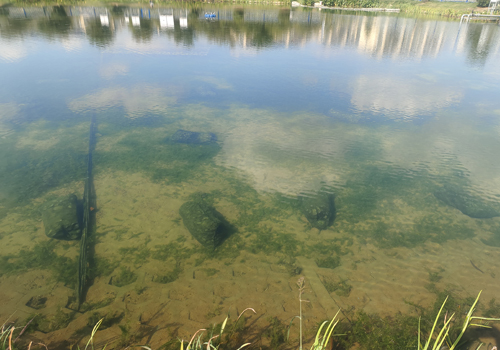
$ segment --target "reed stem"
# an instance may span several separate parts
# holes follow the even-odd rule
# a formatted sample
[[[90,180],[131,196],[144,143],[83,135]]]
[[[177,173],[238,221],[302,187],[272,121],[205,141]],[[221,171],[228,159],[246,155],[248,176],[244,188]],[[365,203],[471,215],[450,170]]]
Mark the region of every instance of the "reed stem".
[[[299,288],[299,350],[302,350],[302,344],[303,346],[302,337],[302,302],[305,300],[302,300],[302,295],[305,289],[305,279],[302,275],[297,282],[297,284]]]

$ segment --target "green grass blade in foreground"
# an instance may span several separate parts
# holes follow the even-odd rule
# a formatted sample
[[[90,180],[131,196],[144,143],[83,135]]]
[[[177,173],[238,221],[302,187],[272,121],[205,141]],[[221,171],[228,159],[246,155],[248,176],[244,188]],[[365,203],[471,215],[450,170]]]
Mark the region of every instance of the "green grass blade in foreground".
[[[199,349],[201,348],[200,344],[200,340],[201,336],[206,329],[199,329],[192,337],[186,349],[187,350],[191,350],[191,345],[196,336],[199,332],[202,332],[198,337],[195,347],[195,349]],[[183,345],[182,346],[182,341],[181,344],[181,349]]]
[[[487,325],[473,324],[472,325],[472,320],[491,321],[500,321],[500,318],[489,318],[477,316],[472,316],[481,295],[482,291],[480,291],[475,301],[471,307],[464,321],[464,323],[461,331],[459,335],[456,340],[450,348],[450,350],[454,349],[458,344],[466,330],[471,326],[477,326],[485,328],[492,328]]]
[[[207,350],[218,350],[222,342],[222,337],[223,333],[226,328],[229,319],[228,315],[223,322],[220,331],[218,335],[210,334],[210,338],[207,342],[203,343],[201,339],[202,335],[208,329],[199,329],[192,337],[187,345],[186,350],[203,350],[205,344]],[[230,328],[232,330],[228,333],[229,339],[234,334],[235,328],[238,322],[247,311],[251,311],[256,314],[256,311],[252,308],[246,308],[240,313],[238,317],[234,323]],[[217,339],[218,337],[221,341],[216,345],[212,345],[212,340]],[[252,343],[246,343],[237,348],[239,350],[251,344]],[[182,340],[180,350],[184,350],[184,343]]]
[[[286,340],[288,343],[289,338],[290,330],[294,320],[296,319],[294,318],[301,318],[298,316],[294,316],[291,320],[289,325],[288,328]]]
[[[5,329],[3,328],[5,324],[2,327],[2,332],[0,335],[0,341],[2,342],[1,347],[2,350],[4,350],[10,348],[10,347],[7,343],[8,339],[9,341],[9,336],[11,339],[11,333],[13,332],[14,328],[13,326],[9,326]]]
[[[421,321],[421,317],[419,317],[418,328],[418,348],[416,349],[420,350],[421,348],[420,336],[421,332],[420,327]]]
[[[326,345],[339,321],[340,320],[336,320],[340,310],[339,310],[332,319],[323,334],[322,331],[323,327],[328,323],[328,321],[324,321],[318,330],[317,334],[316,335],[315,340],[311,348],[311,350],[324,350],[326,347]]]
[[[429,348],[430,343],[431,343],[434,332],[435,329],[441,313],[445,305],[448,298],[447,296],[441,307],[437,315],[429,336],[429,337],[425,345],[425,346],[421,349],[426,350]],[[432,348],[435,349],[435,346]],[[420,332],[419,335],[420,337]],[[420,350],[420,346],[419,349]]]
[[[471,324],[472,320],[491,321],[500,321],[500,319],[472,316],[480,297],[482,291],[480,291],[475,301],[466,316],[461,330],[457,338],[453,343],[449,337],[449,333],[451,326],[451,322],[455,315],[454,313],[447,320],[445,317],[445,322],[442,329],[439,332],[434,341],[434,345],[430,349],[429,347],[433,339],[437,324],[444,307],[448,299],[448,296],[443,303],[436,317],[427,341],[423,347],[421,343],[421,335],[420,320],[419,318],[418,333],[418,350],[427,350],[429,349],[436,350],[440,349],[446,339],[449,339],[449,350],[453,350],[456,348],[465,332],[470,326],[476,326],[488,328],[490,327],[486,325],[476,324]],[[481,344],[480,345],[476,350],[480,348]]]
[[[93,344],[93,339],[99,327],[104,319],[105,318],[101,318],[96,324],[93,329],[90,337],[86,345],[85,350],[88,348],[89,344],[91,344],[92,348],[93,349],[94,349]]]
[[[246,343],[242,345],[236,350],[239,350],[249,345],[251,345],[251,343]]]
[[[221,337],[222,335],[222,334],[226,326],[229,316],[227,316],[224,321],[221,327],[220,334]]]

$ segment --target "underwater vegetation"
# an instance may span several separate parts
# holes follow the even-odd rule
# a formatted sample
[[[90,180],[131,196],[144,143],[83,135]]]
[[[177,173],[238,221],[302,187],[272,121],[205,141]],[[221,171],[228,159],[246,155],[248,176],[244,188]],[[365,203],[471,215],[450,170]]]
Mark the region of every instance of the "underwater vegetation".
[[[325,268],[334,269],[340,265],[340,257],[336,256],[328,256],[323,258],[315,260],[318,267]]]
[[[114,274],[108,281],[119,288],[134,283],[138,278],[135,269],[151,259],[168,262],[169,268],[153,276],[152,282],[166,284],[177,280],[183,271],[185,260],[196,257],[195,266],[201,266],[206,259],[220,259],[228,266],[243,250],[256,254],[277,255],[291,276],[300,275],[301,269],[294,260],[298,256],[314,257],[317,267],[335,269],[342,263],[342,256],[351,253],[354,238],[362,243],[369,241],[381,248],[413,247],[430,240],[441,243],[451,239],[472,237],[474,233],[472,228],[431,213],[424,218],[418,218],[410,225],[400,227],[383,219],[371,220],[380,213],[380,203],[385,200],[410,194],[414,183],[407,174],[389,174],[381,167],[372,167],[366,176],[361,176],[362,180],[354,176],[334,201],[332,195],[323,194],[286,201],[279,194],[263,196],[228,171],[223,178],[223,190],[215,190],[198,198],[199,194],[190,195],[179,211],[185,226],[201,245],[191,246],[184,236],[168,244],[151,246],[148,240],[143,244],[135,245],[131,237],[131,246],[119,249],[122,259],[113,261],[97,256],[90,270],[91,276],[108,276]],[[188,135],[185,142],[162,143],[160,137],[145,138],[144,130],[126,136],[119,142],[122,147],[114,154],[118,157],[105,164],[111,168],[145,172],[154,180],[165,179],[167,183],[189,180],[201,165],[209,163],[219,147],[212,136]],[[388,319],[360,312],[353,315],[346,327],[347,337],[345,343],[339,342],[339,346],[358,344],[365,349],[389,349],[415,347],[415,317],[399,315]],[[73,271],[67,267],[76,265],[74,260],[54,255],[55,245],[51,245],[52,253],[45,250],[52,265],[35,259],[31,260],[17,254],[2,258],[0,273],[20,272],[32,268],[50,269],[58,280],[74,279]],[[299,222],[306,233],[311,226],[323,230],[339,231],[342,237],[333,240],[323,239],[321,243],[311,244],[297,234],[287,232],[285,220],[291,217]],[[269,318],[269,330],[262,334],[269,340],[271,349],[286,346],[285,327],[278,318]],[[237,215],[232,224],[239,229],[229,234],[222,227],[226,221],[215,208],[221,200],[231,203]],[[328,292],[347,297],[352,289],[347,280],[322,281]],[[96,323],[103,317],[102,328],[106,327],[107,317],[119,324],[123,315],[106,315],[96,312],[89,316],[88,324]],[[422,329],[426,330],[432,319],[416,306],[422,318]],[[47,318],[41,329],[49,329],[63,323]],[[116,238],[125,240],[128,229],[124,227],[116,230]],[[208,276],[217,274],[217,269],[198,269]],[[352,225],[363,220],[369,223],[365,229]],[[123,260],[135,266],[117,268]],[[113,152],[101,151],[102,162]],[[34,300],[31,308],[43,307],[43,303]],[[344,220],[330,227],[338,214]],[[40,255],[36,249],[23,252],[28,255]],[[217,307],[209,317],[221,314],[222,310]],[[440,280],[438,275],[430,275],[431,282]],[[95,308],[84,304],[81,312]],[[165,177],[155,177],[166,169]],[[127,327],[122,325],[123,334],[128,334]],[[391,333],[393,328],[399,328],[399,334]],[[455,305],[451,299],[447,303],[447,307]],[[497,244],[493,236],[490,241],[491,245]],[[216,174],[224,173],[221,169],[215,169]],[[184,154],[178,158],[177,151]],[[171,141],[177,136],[169,136]]]
[[[49,333],[61,329],[66,328],[73,319],[75,318],[76,312],[74,311],[63,310],[62,308],[58,308],[55,314],[49,315],[44,315],[38,314],[29,316],[28,319],[33,319],[33,320],[30,326],[37,330],[44,333]]]
[[[166,181],[170,183],[178,183],[189,179],[197,174],[200,167],[211,162],[213,157],[219,152],[220,146],[215,142],[201,143],[163,143],[165,136],[150,132],[150,128],[135,128],[133,133],[126,133],[112,150],[101,150],[97,148],[94,158],[97,172],[104,169],[121,170],[131,172],[141,172],[147,174],[154,181]]]
[[[110,280],[110,284],[111,284],[118,287],[122,287],[130,284],[136,281],[137,279],[137,274],[127,267],[121,267],[120,270],[119,274],[112,276]]]
[[[114,311],[110,311],[104,314],[98,312],[94,312],[88,317],[87,326],[94,327],[101,319],[102,321],[99,327],[102,330],[110,327],[114,325],[119,323],[124,318],[125,314],[124,312]]]
[[[442,243],[452,239],[464,239],[474,237],[474,231],[473,229],[450,218],[442,217],[437,214],[430,214],[411,224],[404,227],[379,221],[374,222],[367,230],[359,230],[355,233],[363,239],[369,239],[376,245],[381,248],[404,247],[411,248],[422,244],[427,241]]]
[[[182,270],[178,264],[173,270],[164,274],[158,275],[154,275],[152,279],[152,281],[158,283],[165,284],[173,282],[178,279],[179,276],[182,271]]]
[[[468,337],[463,337],[464,333],[471,324],[471,317],[477,306],[480,294],[476,298],[472,297],[461,298],[449,291],[438,291],[433,306],[427,308],[410,302],[406,302],[415,308],[417,315],[406,315],[400,314],[390,317],[382,317],[376,314],[369,314],[363,311],[353,312],[348,312],[345,319],[340,322],[336,328],[337,333],[345,334],[345,336],[333,337],[333,349],[349,349],[355,346],[359,349],[383,350],[416,349],[441,349],[440,346],[431,347],[437,338],[443,340],[442,345],[449,349],[455,348],[457,344],[464,348],[477,340],[472,333]],[[498,321],[495,319],[487,319],[477,316],[475,322],[487,326],[489,321]],[[445,330],[442,334],[438,335],[441,329]]]
[[[173,143],[196,144],[202,144],[213,143],[217,141],[217,137],[214,133],[208,132],[196,132],[179,129],[172,136],[165,139],[164,142],[169,143]]]
[[[53,240],[45,241],[38,244],[31,250],[23,249],[16,254],[12,254],[0,256],[0,276],[6,274],[21,273],[33,269],[45,269],[51,271],[54,277],[57,281],[62,282],[67,286],[71,288],[75,286],[77,281],[76,277],[77,267],[76,259],[58,255],[54,252],[55,248],[59,243]]]
[[[340,279],[340,281],[336,282],[332,280],[328,279],[323,279],[322,282],[326,289],[329,293],[335,293],[339,296],[348,297],[353,287],[349,284],[347,279]]]
[[[20,150],[16,150],[8,157],[13,159],[0,159],[0,180],[7,190],[8,197],[14,199],[10,202],[17,205],[27,203],[30,199],[38,197],[48,191],[73,181],[84,179],[86,154],[85,153],[75,154],[69,150],[58,150],[49,152],[35,151],[24,152]],[[1,158],[6,158],[5,154],[10,153],[4,150],[2,154]]]
[[[352,174],[344,187],[336,190],[336,202],[337,216],[335,229],[349,235],[356,236],[361,244],[368,242],[373,244],[380,248],[406,247],[411,248],[421,245],[428,241],[442,243],[454,239],[466,239],[474,236],[474,230],[468,222],[466,216],[458,219],[454,217],[444,216],[438,211],[440,202],[435,201],[432,193],[435,188],[425,171],[413,172],[387,165],[381,166],[359,164],[356,172]],[[399,215],[407,215],[410,209],[413,217],[412,221],[403,223],[398,220],[393,220]]]
[[[371,218],[371,215],[380,209],[380,203],[389,199],[401,197],[412,196],[415,187],[425,186],[425,182],[421,184],[423,177],[408,171],[395,166],[366,164],[361,164],[357,165],[352,174],[350,174],[346,183],[341,192],[338,193],[336,199],[338,208],[342,207],[344,212],[343,214],[350,222],[355,223]]]
[[[456,185],[446,184],[434,191],[435,197],[444,203],[459,210],[464,214],[472,218],[491,218],[500,216],[500,210],[494,208],[492,203],[488,203],[485,201],[468,193],[462,188]]]
[[[269,342],[270,349],[277,349],[287,341],[287,328],[285,324],[276,317],[269,317],[268,320],[269,324],[263,332],[263,336],[267,338]]]
[[[29,203],[31,199],[39,197],[49,191],[72,182],[84,179],[86,166],[88,129],[81,128],[81,119],[60,123],[43,122],[32,124],[21,124],[16,127],[16,137],[1,138],[0,143],[0,182],[5,195],[5,199],[11,208]]]
[[[482,242],[487,245],[495,247],[500,247],[500,226],[496,226],[491,229],[491,231],[492,235],[487,239],[482,239]]]

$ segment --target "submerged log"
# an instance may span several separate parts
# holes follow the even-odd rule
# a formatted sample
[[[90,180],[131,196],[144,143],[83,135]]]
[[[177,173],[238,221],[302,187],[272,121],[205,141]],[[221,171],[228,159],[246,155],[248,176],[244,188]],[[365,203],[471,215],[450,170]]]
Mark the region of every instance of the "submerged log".
[[[87,290],[89,277],[88,273],[89,263],[89,256],[92,252],[93,248],[91,245],[91,237],[95,232],[96,228],[95,213],[94,209],[96,205],[95,191],[92,171],[93,167],[92,158],[92,154],[95,147],[95,140],[96,128],[95,115],[93,115],[90,126],[89,139],[89,146],[87,170],[87,177],[85,183],[83,202],[83,225],[80,249],[80,255],[78,261],[78,276],[76,296],[78,307],[84,302],[85,294]]]

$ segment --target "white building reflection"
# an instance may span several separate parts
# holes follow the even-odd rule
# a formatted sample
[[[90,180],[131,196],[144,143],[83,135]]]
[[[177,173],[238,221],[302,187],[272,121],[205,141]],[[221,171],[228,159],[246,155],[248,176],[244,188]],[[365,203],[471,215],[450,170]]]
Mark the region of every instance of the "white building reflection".
[[[238,55],[249,49],[254,54],[256,48],[272,45],[288,47],[318,44],[326,49],[322,53],[327,55],[334,52],[328,48],[342,47],[351,48],[361,53],[378,58],[386,57],[395,59],[435,57],[444,51],[450,51],[465,55],[471,63],[483,65],[488,56],[500,54],[500,32],[496,25],[473,23],[460,26],[459,22],[448,22],[432,19],[412,18],[376,13],[361,15],[338,14],[322,11],[305,11],[301,9],[278,8],[250,9],[227,7],[206,9],[216,16],[207,20],[203,11],[178,8],[131,8],[125,7],[114,13],[105,7],[59,6],[26,8],[20,7],[10,7],[6,10],[7,16],[0,15],[0,21],[7,22],[3,28],[8,28],[0,33],[1,37],[9,36],[9,27],[7,18],[24,19],[36,22],[59,19],[62,13],[71,18],[71,32],[90,35],[89,28],[92,27],[93,36],[114,34],[117,30],[134,30],[133,37],[142,39],[153,34],[166,35],[173,30],[195,30],[198,38],[206,38],[210,41],[229,44],[233,50],[238,50]],[[191,46],[196,44],[193,33],[189,34],[177,34],[174,40],[186,40]],[[36,32],[38,25],[32,25],[23,30]],[[206,22],[220,22],[208,27]],[[112,45],[113,39],[107,41],[107,45]]]

